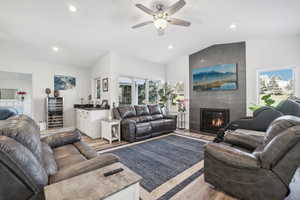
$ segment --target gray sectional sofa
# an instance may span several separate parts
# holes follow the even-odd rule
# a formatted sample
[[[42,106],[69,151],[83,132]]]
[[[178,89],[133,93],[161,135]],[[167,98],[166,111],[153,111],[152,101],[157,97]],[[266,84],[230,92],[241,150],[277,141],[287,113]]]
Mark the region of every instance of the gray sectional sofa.
[[[80,133],[76,132],[69,132],[46,137],[41,139],[38,125],[30,118],[24,115],[10,117],[6,120],[0,121],[0,200],[39,200],[44,199],[44,186],[62,181],[114,163],[119,161],[118,157],[112,154],[108,154],[98,155],[97,152],[81,141]]]
[[[114,114],[115,118],[121,120],[121,131],[122,139],[129,142],[133,142],[141,140],[171,132],[176,130],[177,124],[177,115],[164,115],[160,107],[161,106],[154,104],[156,105],[146,105],[130,106],[126,106],[114,108]]]

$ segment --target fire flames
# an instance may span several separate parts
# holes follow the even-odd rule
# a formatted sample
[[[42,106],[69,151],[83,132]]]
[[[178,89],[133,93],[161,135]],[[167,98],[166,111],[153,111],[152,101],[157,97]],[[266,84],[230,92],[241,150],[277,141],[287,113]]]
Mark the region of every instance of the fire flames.
[[[220,118],[216,118],[218,119],[213,119],[212,121],[212,125],[216,127],[219,127],[223,125],[224,122],[225,121]]]

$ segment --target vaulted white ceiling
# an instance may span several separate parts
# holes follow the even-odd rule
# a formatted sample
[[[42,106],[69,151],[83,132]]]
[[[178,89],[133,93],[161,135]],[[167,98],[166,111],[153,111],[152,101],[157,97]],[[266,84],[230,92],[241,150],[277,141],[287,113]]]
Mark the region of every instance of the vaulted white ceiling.
[[[109,51],[113,51],[128,54],[154,62],[165,63],[180,55],[186,55],[216,43],[239,41],[254,38],[263,38],[293,36],[300,33],[300,11],[300,0],[186,0],[187,5],[174,16],[193,22],[190,28],[171,26],[167,27],[165,36],[159,37],[152,24],[135,30],[131,29],[132,25],[151,19],[152,18],[136,8],[134,3],[142,3],[147,6],[152,7],[157,0],[22,0],[0,0],[0,54],[3,55],[42,60],[54,63],[87,67],[92,65],[99,57]],[[68,9],[68,4],[73,4],[78,8],[78,12],[72,14]],[[229,29],[230,23],[236,23],[238,28],[234,31]],[[169,5],[178,0],[163,0],[162,2]],[[50,48],[55,45],[61,49],[55,53]],[[167,50],[170,43],[175,47],[171,50]]]

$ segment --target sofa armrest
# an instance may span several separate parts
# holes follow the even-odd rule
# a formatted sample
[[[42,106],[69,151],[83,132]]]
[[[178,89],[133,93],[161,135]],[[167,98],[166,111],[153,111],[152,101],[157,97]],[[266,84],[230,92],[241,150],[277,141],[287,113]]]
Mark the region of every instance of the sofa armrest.
[[[237,120],[230,123],[229,125],[234,125],[238,127],[240,129],[244,129],[260,131],[266,131],[271,122],[277,118],[283,115],[282,113],[272,108],[268,107],[262,107],[253,114],[255,114],[253,118],[246,118]]]
[[[41,141],[45,142],[46,143],[52,148],[54,148],[69,144],[72,144],[81,140],[81,135],[79,131],[74,131],[72,132],[68,132],[60,133],[53,135],[42,138]]]
[[[50,181],[49,179],[50,184],[56,183],[60,181],[74,177],[103,167],[110,165],[114,163],[119,162],[119,159],[116,155],[108,153],[109,154],[103,154],[96,157],[92,159],[72,165],[72,166],[64,168],[63,169],[58,171],[55,175],[51,176],[50,177]]]
[[[121,122],[121,135],[123,140],[130,142],[134,142],[135,140],[136,125],[136,121],[128,119],[123,119]]]
[[[237,130],[229,132],[226,132],[224,138],[224,142],[235,145],[252,150],[256,149],[258,146],[263,144],[264,136],[264,132],[260,132],[263,134],[261,135],[251,135],[251,131],[250,130],[246,130],[238,129]],[[249,134],[241,132],[243,131],[247,131],[250,132]]]
[[[210,144],[205,145],[205,154],[209,154],[208,155],[213,157],[218,160],[234,167],[243,168],[260,168],[260,164],[257,158],[253,155],[249,153],[245,152],[242,151],[229,146],[224,145],[219,143],[208,143]]]
[[[259,116],[258,115],[262,112],[268,110],[273,110],[273,108],[267,106],[263,106],[257,109],[253,112],[253,117]]]
[[[81,141],[79,141],[72,144],[79,150],[81,154],[85,156],[87,159],[91,159],[97,157],[98,155],[97,151],[91,147],[86,143]]]

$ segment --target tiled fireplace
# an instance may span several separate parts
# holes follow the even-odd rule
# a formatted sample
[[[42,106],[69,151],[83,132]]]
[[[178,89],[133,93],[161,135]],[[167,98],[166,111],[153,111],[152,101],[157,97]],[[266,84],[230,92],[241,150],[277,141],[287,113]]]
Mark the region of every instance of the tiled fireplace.
[[[228,109],[218,109],[204,108],[200,108],[200,130],[204,132],[217,133],[219,129],[223,128],[229,123],[230,119],[230,110]]]

